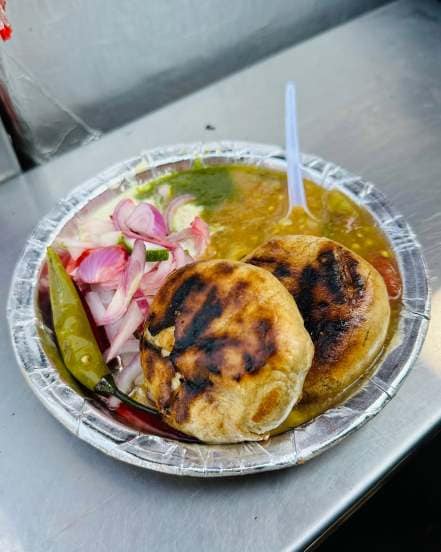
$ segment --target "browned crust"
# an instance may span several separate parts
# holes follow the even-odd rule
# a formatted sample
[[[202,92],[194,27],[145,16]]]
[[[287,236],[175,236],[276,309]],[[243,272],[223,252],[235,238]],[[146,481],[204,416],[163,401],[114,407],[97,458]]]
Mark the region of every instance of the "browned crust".
[[[385,337],[389,321],[390,310],[385,286],[381,277],[370,264],[348,249],[332,240],[310,236],[288,236],[273,239],[257,249],[247,258],[247,262],[270,271],[285,286],[295,299],[315,347],[314,359],[304,385],[304,401],[320,399],[340,391],[363,373],[380,349]]]
[[[292,298],[275,278],[266,271],[241,263],[222,261],[206,261],[183,267],[171,276],[155,297],[141,345],[141,359],[150,395],[169,423],[185,431],[194,421],[192,414],[195,403],[203,401],[219,411],[226,408],[227,401],[252,402],[253,388],[266,385],[284,377],[283,370],[296,380],[284,394],[271,386],[251,407],[250,417],[256,428],[271,417],[271,410],[285,412],[297,398],[312,357],[312,346]],[[174,341],[171,350],[160,350],[162,332],[174,328]],[[303,343],[294,354],[290,351],[286,341]],[[297,354],[304,355],[298,367],[294,363]],[[246,397],[241,397],[245,389],[251,390]],[[216,421],[218,426],[225,425],[221,418]],[[232,403],[232,409],[238,409],[240,405]],[[282,375],[276,373],[279,368]]]
[[[161,383],[161,388],[167,396],[161,394],[160,408],[173,415],[180,424],[188,418],[191,401],[199,394],[208,393],[213,384],[213,375],[238,381],[246,374],[255,375],[278,350],[272,326],[272,318],[262,315],[247,326],[248,332],[241,334],[231,330],[235,322],[244,323],[240,311],[247,303],[246,293],[253,283],[248,280],[233,280],[225,294],[223,289],[226,278],[231,278],[238,266],[227,262],[220,262],[206,271],[192,271],[191,267],[184,267],[174,273],[167,285],[160,290],[152,308],[148,326],[150,334],[154,337],[170,326],[175,327],[175,338],[173,347],[168,357],[164,358],[149,343],[145,343],[146,353],[147,378],[151,380],[153,372],[162,373],[168,381],[177,371],[184,376],[179,391],[173,395],[170,388]],[[231,311],[236,315],[229,328],[226,323],[231,317]],[[222,329],[216,324],[224,317]]]

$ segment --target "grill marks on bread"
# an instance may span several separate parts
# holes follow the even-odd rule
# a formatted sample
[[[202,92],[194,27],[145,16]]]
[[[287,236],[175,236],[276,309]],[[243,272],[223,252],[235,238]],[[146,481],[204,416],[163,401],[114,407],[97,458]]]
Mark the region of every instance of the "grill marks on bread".
[[[369,366],[385,338],[389,319],[389,305],[383,280],[371,265],[351,251],[332,240],[310,236],[288,236],[272,239],[250,255],[247,262],[270,271],[285,286],[295,299],[315,347],[315,353],[311,369],[306,379],[303,400],[316,399],[342,389],[356,378]]]
[[[317,256],[303,266],[291,265],[285,259],[286,253],[277,246],[277,238],[268,243],[268,249],[274,248],[274,255],[259,255],[258,250],[248,261],[249,263],[269,270],[282,282],[295,299],[300,312],[304,318],[305,327],[311,336],[315,347],[315,363],[337,361],[344,351],[346,336],[364,321],[362,316],[355,314],[364,297],[366,290],[365,279],[357,270],[359,262],[349,251],[341,247],[325,243],[320,247]]]
[[[213,414],[220,424],[222,410],[225,416],[230,401],[231,405],[237,425],[247,402],[252,410],[255,426],[261,420],[265,422],[275,411],[285,411],[297,398],[312,357],[312,345],[293,300],[276,279],[266,271],[241,263],[222,261],[205,261],[184,267],[173,274],[155,297],[142,342],[141,357],[148,389],[169,423],[186,431],[184,426],[194,424],[195,420],[191,413],[196,402],[212,406]],[[260,387],[265,390],[265,383],[279,377],[272,370],[284,362],[290,378],[297,379],[285,395],[273,387],[253,405],[253,391],[245,394],[245,388]],[[231,438],[231,420],[212,437],[217,442],[226,442],[221,439],[236,440],[250,439],[250,427]],[[286,350],[286,338],[293,342],[302,341],[303,358],[298,367],[293,365],[296,355]],[[171,328],[174,336],[172,346],[160,347],[166,341],[162,338]]]
[[[364,278],[358,271],[359,262],[352,255],[349,251],[342,248],[331,248],[326,244],[319,253],[316,259],[301,270],[298,286],[290,291],[296,299],[299,309],[303,316],[306,328],[310,334],[315,346],[315,356],[316,362],[336,362],[344,353],[346,337],[364,321],[363,315],[358,312],[366,292],[366,283]]]
[[[214,270],[209,271],[203,276],[197,274],[187,277],[188,269],[182,269],[176,273],[166,288],[159,292],[157,302],[162,307],[152,310],[149,327],[152,336],[171,326],[175,326],[175,339],[173,348],[168,358],[175,368],[181,369],[181,358],[191,356],[194,364],[190,369],[186,364],[186,372],[191,372],[185,382],[193,390],[205,390],[208,385],[199,383],[209,379],[209,374],[223,374],[237,381],[246,373],[251,374],[259,370],[277,349],[270,318],[258,318],[252,325],[251,332],[245,335],[230,330],[243,321],[239,310],[245,307],[247,291],[251,285],[249,281],[239,280],[233,284],[227,292],[221,290],[219,276],[233,276],[235,268],[227,263],[219,263]],[[234,357],[234,369],[229,368],[228,357]],[[227,325],[230,319],[232,326]]]

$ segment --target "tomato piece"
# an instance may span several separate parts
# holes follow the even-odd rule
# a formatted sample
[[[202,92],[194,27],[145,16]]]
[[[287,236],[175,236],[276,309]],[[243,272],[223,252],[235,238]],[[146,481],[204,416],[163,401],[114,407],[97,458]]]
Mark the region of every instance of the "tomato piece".
[[[114,413],[118,420],[140,431],[150,434],[158,435],[163,437],[182,440],[182,441],[195,442],[196,439],[183,434],[169,426],[158,416],[137,410],[125,404],[121,403],[120,405]]]
[[[376,256],[371,262],[371,263],[381,275],[385,282],[389,297],[392,300],[396,300],[400,298],[402,290],[402,284],[397,265],[393,260],[380,256]]]

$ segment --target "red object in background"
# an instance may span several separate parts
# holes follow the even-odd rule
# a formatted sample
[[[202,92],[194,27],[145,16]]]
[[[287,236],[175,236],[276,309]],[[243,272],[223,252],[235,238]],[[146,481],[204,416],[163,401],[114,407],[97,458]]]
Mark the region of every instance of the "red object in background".
[[[0,37],[1,37],[3,41],[9,40],[12,34],[12,28],[9,26],[5,26],[1,29],[0,30]]]
[[[12,35],[12,28],[9,23],[8,19],[6,15],[6,0],[0,0],[0,36],[3,41],[9,40]]]

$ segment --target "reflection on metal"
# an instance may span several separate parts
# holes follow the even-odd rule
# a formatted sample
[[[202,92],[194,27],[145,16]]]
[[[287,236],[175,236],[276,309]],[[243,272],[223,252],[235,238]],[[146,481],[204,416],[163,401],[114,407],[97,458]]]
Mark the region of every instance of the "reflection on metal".
[[[273,0],[254,0],[250,2],[227,2],[216,0],[202,2],[198,0],[155,2],[140,0],[125,2],[115,0],[97,1],[26,0],[9,2],[8,13],[15,32],[13,38],[2,47],[3,64],[0,75],[4,98],[9,98],[6,108],[20,147],[27,156],[39,162],[93,139],[101,132],[108,131],[277,51],[345,21],[365,11],[384,4],[387,0],[328,0],[324,2]]]
[[[429,296],[425,266],[418,243],[406,222],[386,201],[383,195],[372,185],[314,156],[302,156],[304,176],[320,184],[324,181],[345,191],[357,202],[369,209],[383,227],[396,254],[403,281],[403,301],[396,338],[383,354],[374,375],[343,404],[332,408],[305,425],[271,439],[267,442],[217,446],[185,443],[140,433],[117,422],[108,414],[80,395],[63,380],[43,346],[39,331],[45,327],[35,307],[35,297],[46,248],[60,232],[84,207],[110,189],[117,193],[136,183],[135,175],[145,173],[144,179],[158,176],[178,165],[181,170],[198,158],[206,162],[232,162],[286,169],[283,152],[277,147],[235,142],[216,143],[159,148],[117,165],[76,189],[65,199],[36,227],[16,268],[8,303],[8,318],[15,352],[29,385],[48,410],[76,435],[108,454],[123,461],[162,472],[203,477],[225,476],[277,469],[304,462],[327,449],[360,427],[377,413],[395,393],[412,366],[424,340],[429,316]]]
[[[15,122],[14,126],[19,135],[17,139],[27,155],[40,164],[55,155],[73,147],[85,144],[98,138],[102,133],[91,127],[77,115],[67,105],[63,106],[49,91],[45,85],[33,76],[31,72],[12,56],[3,50],[3,58],[1,62],[3,69],[0,73],[1,85],[9,94],[15,107],[13,118]],[[30,125],[32,119],[34,123],[38,121],[39,129]],[[20,110],[16,109],[17,102],[20,102]]]
[[[17,175],[21,172],[21,169],[9,138],[0,120],[0,183],[1,183]]]
[[[17,552],[24,552],[24,548],[20,541],[20,536],[15,526],[15,520],[8,519],[3,511],[0,510],[0,551]]]

